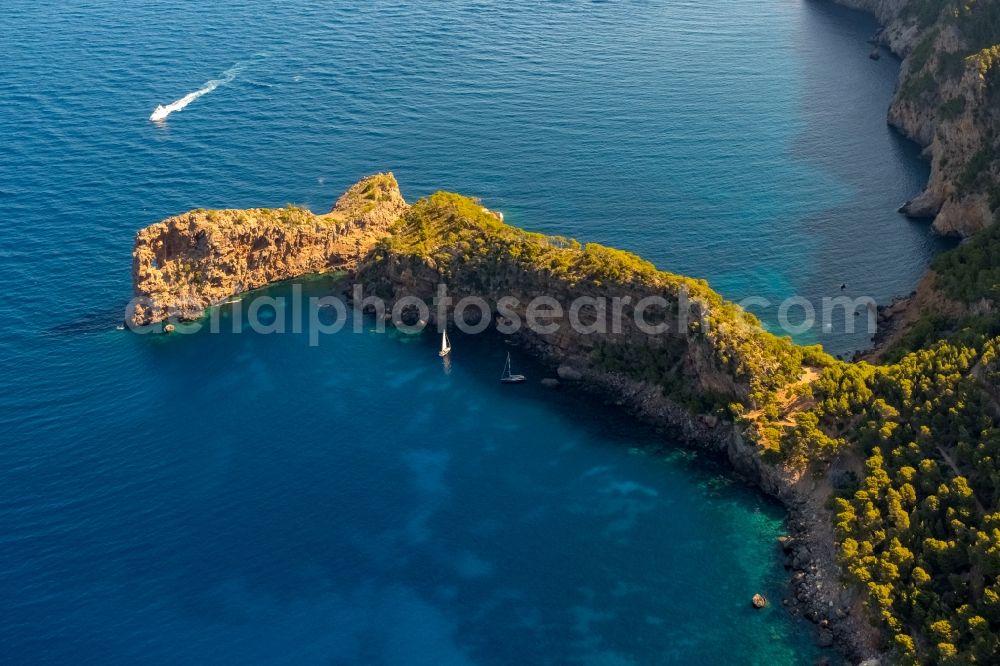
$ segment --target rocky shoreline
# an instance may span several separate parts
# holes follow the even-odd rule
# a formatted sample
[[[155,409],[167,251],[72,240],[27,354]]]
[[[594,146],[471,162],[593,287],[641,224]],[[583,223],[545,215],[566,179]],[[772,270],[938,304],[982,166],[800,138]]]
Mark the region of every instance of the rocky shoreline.
[[[1000,127],[1000,114],[990,97],[985,71],[991,67],[989,53],[979,52],[983,45],[963,33],[963,24],[941,7],[937,16],[923,16],[928,6],[911,0],[833,0],[838,4],[868,13],[876,18],[882,26],[872,41],[888,49],[902,61],[895,92],[887,114],[888,123],[924,149],[923,154],[931,164],[930,177],[923,191],[902,206],[900,212],[914,218],[931,220],[933,229],[942,235],[968,237],[991,224],[1000,186],[1000,171],[995,154],[982,152]],[[970,180],[969,167],[977,171]]]
[[[961,73],[943,74],[954,55],[968,52],[972,47],[957,26],[943,22],[941,15],[927,25],[920,25],[912,15],[913,0],[832,0],[838,4],[870,14],[880,22],[880,28],[871,41],[888,49],[902,61],[895,92],[887,114],[887,123],[923,148],[923,155],[931,164],[931,175],[923,191],[900,207],[899,212],[912,218],[929,221],[933,232],[941,235],[968,238],[993,223],[995,203],[991,200],[1000,190],[1000,175],[995,164],[982,164],[982,177],[972,185],[964,183],[968,167],[976,158],[978,148],[984,147],[1000,125],[1000,114],[988,98],[986,76],[978,68],[982,54],[966,57]],[[857,352],[853,359],[878,362],[911,325],[927,313],[955,318],[969,314],[967,306],[945,296],[935,285],[934,271],[928,269],[914,290],[878,307],[877,330],[868,349]],[[945,113],[945,107],[960,100],[964,111],[957,114]],[[912,93],[918,76],[926,89],[919,96]]]
[[[791,615],[805,618],[815,626],[813,640],[819,648],[833,649],[834,654],[820,657],[818,664],[844,663],[877,666],[883,658],[880,631],[867,620],[863,591],[843,584],[830,510],[826,504],[833,493],[830,478],[844,472],[862,473],[861,461],[841,458],[830,467],[823,479],[814,479],[807,469],[794,469],[765,462],[755,444],[746,440],[737,424],[710,414],[695,414],[664,395],[661,387],[635,380],[623,374],[598,370],[572,347],[556,344],[526,330],[506,338],[548,368],[559,379],[554,384],[589,394],[605,403],[610,408],[619,409],[689,449],[703,452],[726,462],[735,477],[780,502],[787,512],[787,533],[773,545],[789,574],[786,592],[780,603]],[[552,386],[552,378],[542,380],[543,385]],[[349,289],[341,293],[349,300]],[[430,323],[437,324],[432,313]]]
[[[704,452],[717,459],[724,459],[735,477],[780,502],[787,512],[787,532],[774,545],[790,578],[782,604],[791,615],[803,617],[815,626],[814,641],[819,648],[833,648],[846,664],[878,665],[885,655],[880,651],[881,633],[866,618],[867,607],[861,591],[843,583],[831,513],[827,503],[833,491],[830,479],[842,473],[862,473],[861,460],[841,457],[817,480],[806,469],[796,469],[764,461],[756,445],[746,440],[737,424],[710,414],[695,414],[664,395],[661,387],[635,380],[621,373],[603,371],[594,367],[572,347],[554,345],[543,337],[524,330],[506,338],[548,368],[558,379],[544,378],[542,384],[580,391],[603,401],[610,408],[619,409],[689,449]],[[836,663],[831,655],[820,657],[818,664]],[[349,289],[341,295],[350,300]],[[430,323],[437,324],[432,313]]]
[[[817,490],[808,474],[795,474],[763,462],[754,445],[747,443],[735,425],[729,422],[715,422],[713,418],[704,416],[694,417],[664,397],[652,387],[641,385],[625,377],[608,375],[598,377],[588,374],[583,380],[589,384],[586,390],[600,394],[647,423],[665,429],[678,436],[689,446],[724,458],[738,477],[781,502],[787,511],[787,533],[774,547],[780,549],[785,569],[789,571],[788,592],[781,602],[791,614],[804,617],[815,625],[814,643],[821,648],[834,648],[852,664],[879,658],[878,635],[864,616],[862,601],[858,592],[843,585],[832,532],[832,519],[824,503],[829,495]]]

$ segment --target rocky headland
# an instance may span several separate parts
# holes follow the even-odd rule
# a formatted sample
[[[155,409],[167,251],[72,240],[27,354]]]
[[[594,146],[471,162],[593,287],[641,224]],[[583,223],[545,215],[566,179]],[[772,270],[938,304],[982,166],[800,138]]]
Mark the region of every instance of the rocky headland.
[[[495,325],[502,296],[518,300],[503,316],[527,317],[526,305],[535,295],[549,295],[566,311],[574,301],[629,297],[620,314],[621,330],[584,333],[564,323],[548,331],[521,329],[510,338],[550,365],[564,382],[586,390],[699,448],[725,456],[737,473],[786,504],[790,530],[780,545],[792,577],[785,605],[816,623],[819,645],[835,644],[852,663],[877,658],[908,664],[995,663],[1000,657],[1000,380],[1000,237],[992,223],[1000,201],[998,161],[1000,2],[936,0],[843,0],[843,4],[871,12],[885,25],[876,38],[904,59],[888,121],[924,146],[933,170],[926,189],[903,208],[909,215],[933,218],[936,231],[970,240],[940,257],[912,294],[881,310],[879,344],[867,360],[847,364],[764,331],[756,320],[699,281],[661,271],[628,252],[517,230],[473,199],[443,191],[407,205],[390,173],[356,183],[325,216],[294,207],[240,211],[191,211],[138,232],[133,258],[135,304],[128,321],[142,325],[201,316],[206,308],[244,291],[308,273],[342,270],[391,304],[407,297],[431,303],[441,283],[453,298],[476,295],[488,302],[490,323]],[[656,322],[678,322],[653,335],[633,325],[635,303],[652,295],[666,304],[648,311]],[[604,314],[593,305],[578,312],[586,322]]]
[[[1000,31],[1000,8],[993,2],[958,3],[941,0],[837,0],[842,4],[874,14],[884,27],[875,38],[902,59],[901,73],[888,114],[889,123],[925,148],[925,154],[931,163],[931,176],[924,191],[903,206],[903,212],[915,217],[933,219],[934,229],[943,234],[967,237],[990,225],[1000,204],[1000,93],[1000,50],[996,45]]]
[[[137,234],[134,247],[132,269],[134,300],[126,316],[129,324],[135,326],[154,324],[168,318],[196,319],[209,307],[241,293],[275,282],[307,274],[351,269],[407,207],[392,174],[376,174],[360,181],[345,192],[327,214],[317,215],[303,208],[292,206],[276,209],[222,210],[194,210],[146,227]]]
[[[565,321],[545,333],[523,327],[510,338],[552,367],[564,382],[593,393],[695,446],[726,457],[741,476],[785,503],[791,513],[789,538],[782,543],[794,585],[784,603],[818,624],[817,640],[824,645],[837,641],[853,659],[877,655],[877,635],[866,625],[858,594],[842,584],[827,498],[830,484],[817,484],[807,463],[785,459],[770,423],[789,422],[800,404],[789,398],[792,387],[811,383],[818,375],[815,368],[834,361],[816,348],[804,349],[764,331],[755,318],[712,291],[705,282],[661,271],[634,255],[610,248],[527,232],[508,225],[474,199],[442,191],[407,206],[391,174],[377,174],[351,187],[327,217],[300,210],[195,211],[160,222],[138,233],[134,253],[135,294],[144,305],[134,308],[132,324],[201,317],[205,309],[249,288],[318,271],[345,271],[389,305],[412,296],[432,304],[438,284],[446,284],[451,298],[484,297],[495,317],[499,299],[512,296],[519,301],[504,313],[526,320],[528,302],[542,293],[556,300],[566,313],[577,299],[623,299],[619,331],[582,332]],[[637,328],[634,306],[647,296],[661,297],[666,305],[646,309],[644,320],[665,325],[655,336]],[[580,321],[591,324],[606,313],[590,305],[580,309]]]

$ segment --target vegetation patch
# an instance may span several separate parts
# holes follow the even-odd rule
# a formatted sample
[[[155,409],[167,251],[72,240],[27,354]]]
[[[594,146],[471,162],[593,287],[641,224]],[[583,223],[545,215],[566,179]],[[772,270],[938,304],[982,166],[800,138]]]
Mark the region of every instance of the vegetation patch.
[[[939,115],[942,120],[952,120],[964,113],[966,107],[967,101],[965,97],[961,95],[948,100],[939,107]]]
[[[949,297],[970,304],[985,299],[1000,302],[1000,227],[995,223],[956,248],[937,257],[932,265],[937,275],[936,284]]]

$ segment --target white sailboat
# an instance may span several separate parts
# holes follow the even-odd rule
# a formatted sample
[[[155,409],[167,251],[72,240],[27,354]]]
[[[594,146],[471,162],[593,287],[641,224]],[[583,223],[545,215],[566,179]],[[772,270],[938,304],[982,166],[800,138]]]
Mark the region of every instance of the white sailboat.
[[[450,342],[447,335],[446,330],[442,330],[441,347],[439,354],[440,357],[444,357],[448,355],[451,351],[451,347]]]
[[[500,383],[521,383],[525,381],[525,376],[520,374],[512,374],[511,369],[511,359],[510,354],[508,351],[505,367],[500,379]]]

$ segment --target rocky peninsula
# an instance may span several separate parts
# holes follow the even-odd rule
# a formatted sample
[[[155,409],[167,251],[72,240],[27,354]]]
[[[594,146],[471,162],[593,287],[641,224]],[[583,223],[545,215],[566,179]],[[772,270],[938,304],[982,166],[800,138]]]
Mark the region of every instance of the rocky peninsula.
[[[626,251],[518,230],[473,199],[443,191],[407,205],[391,174],[378,174],[353,185],[325,216],[297,208],[189,212],[138,232],[133,257],[135,300],[128,322],[139,325],[200,317],[206,308],[251,288],[313,272],[343,271],[388,302],[433,300],[438,284],[446,284],[452,295],[484,298],[494,321],[501,297],[514,296],[521,305],[544,293],[566,308],[572,300],[625,297],[621,330],[585,334],[565,324],[544,332],[525,329],[511,337],[573,383],[698,447],[723,455],[741,475],[788,506],[790,534],[780,542],[793,580],[785,605],[816,623],[819,645],[836,644],[852,662],[884,657],[903,664],[995,663],[1000,657],[1000,408],[1000,227],[991,223],[1000,204],[999,104],[1000,6],[995,2],[954,3],[944,0],[843,0],[845,4],[874,13],[885,26],[876,38],[904,59],[888,121],[925,147],[933,169],[927,189],[903,208],[910,215],[933,218],[937,232],[969,238],[961,247],[940,256],[913,295],[882,311],[882,335],[873,362],[842,362],[769,333],[752,317],[699,281],[662,271]],[[652,335],[630,324],[637,301],[656,296],[663,305],[651,312],[658,321],[685,321]]]
[[[829,488],[808,474],[809,465],[783,459],[776,433],[769,432],[770,423],[789,423],[802,405],[791,397],[817,378],[817,368],[835,362],[816,348],[804,349],[764,331],[755,318],[723,299],[704,282],[661,271],[632,254],[594,244],[527,232],[503,223],[499,216],[468,197],[442,191],[407,206],[391,174],[376,174],[351,187],[327,216],[317,216],[299,209],[254,209],[243,211],[191,211],[138,232],[134,254],[135,291],[139,305],[133,309],[131,324],[144,325],[171,318],[194,319],[210,306],[258,285],[319,271],[346,271],[389,304],[413,296],[430,303],[439,284],[446,284],[452,297],[480,296],[495,310],[499,298],[512,295],[521,302],[512,311],[523,318],[530,298],[544,293],[568,309],[575,298],[623,298],[622,330],[583,334],[564,322],[550,332],[520,331],[512,338],[556,370],[569,383],[596,393],[691,444],[727,457],[739,474],[785,503],[792,512],[792,535],[782,543],[796,583],[786,603],[818,624],[820,643],[840,642],[854,658],[871,657],[878,649],[858,610],[858,596],[841,584],[827,500]],[[650,310],[646,317],[659,322],[674,321],[683,306],[688,312],[687,324],[652,336],[635,327],[634,305],[647,296],[660,296],[667,306]]]

